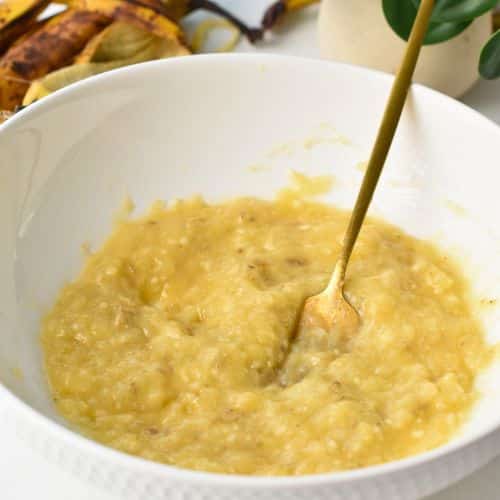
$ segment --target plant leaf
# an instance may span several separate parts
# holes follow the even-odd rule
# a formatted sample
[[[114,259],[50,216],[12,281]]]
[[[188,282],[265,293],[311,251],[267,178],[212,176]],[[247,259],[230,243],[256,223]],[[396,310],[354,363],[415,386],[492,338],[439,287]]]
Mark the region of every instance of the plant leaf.
[[[417,12],[417,7],[413,4],[414,0],[382,0],[384,14],[388,23],[395,33],[403,39],[408,40]],[[471,24],[472,20],[457,22],[431,22],[428,29],[424,43],[425,45],[429,45],[439,43],[455,37],[467,28]]]
[[[486,44],[481,52],[479,66],[479,71],[482,77],[486,79],[491,79],[500,78],[500,30],[495,33],[492,36]]]
[[[460,22],[472,20],[484,14],[495,7],[498,3],[498,0],[437,0],[431,20],[433,22]],[[412,0],[414,6],[418,8],[421,0]]]
[[[384,14],[387,21],[395,33],[403,39],[407,40],[411,31],[413,23],[415,19],[417,10],[413,3],[408,0],[382,0],[382,5]]]
[[[430,26],[428,30],[424,44],[428,45],[440,43],[448,40],[460,34],[472,24],[473,20],[469,20],[471,21],[456,22],[430,23]]]

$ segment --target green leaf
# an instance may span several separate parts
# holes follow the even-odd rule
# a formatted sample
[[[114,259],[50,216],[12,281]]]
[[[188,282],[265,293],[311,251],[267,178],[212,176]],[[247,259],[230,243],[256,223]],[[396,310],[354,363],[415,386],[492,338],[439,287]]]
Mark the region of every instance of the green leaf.
[[[458,35],[464,31],[472,22],[472,20],[468,21],[458,22],[431,23],[430,25],[425,39],[424,44],[428,45],[440,43],[448,40]]]
[[[495,33],[492,36],[486,44],[481,53],[479,65],[479,71],[482,77],[486,79],[491,79],[500,78],[500,30]]]
[[[462,22],[472,20],[484,14],[495,7],[498,3],[498,0],[437,0],[431,20],[433,22]],[[413,5],[418,8],[421,0],[412,0]]]
[[[383,11],[387,21],[395,33],[403,39],[408,40],[417,12],[417,7],[413,4],[414,0],[382,0]],[[431,22],[425,39],[423,44],[427,45],[439,43],[455,37],[467,28],[471,24],[472,20],[457,22]]]
[[[407,40],[411,31],[416,14],[416,8],[410,0],[382,0],[382,5],[384,14],[387,21],[396,34],[405,40]]]

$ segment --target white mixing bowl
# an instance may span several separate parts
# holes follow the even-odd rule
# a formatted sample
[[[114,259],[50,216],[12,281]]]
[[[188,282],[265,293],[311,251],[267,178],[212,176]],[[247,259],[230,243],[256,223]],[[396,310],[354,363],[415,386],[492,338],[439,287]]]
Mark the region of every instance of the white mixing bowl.
[[[49,307],[63,282],[75,276],[82,264],[81,243],[88,242],[95,248],[110,230],[112,217],[128,193],[141,211],[157,198],[168,199],[201,193],[211,200],[240,195],[271,196],[287,183],[288,167],[310,174],[334,174],[336,182],[327,200],[342,207],[351,206],[362,175],[359,163],[367,158],[392,80],[386,75],[345,65],[263,55],[228,55],[179,58],[127,68],[78,83],[22,111],[0,128],[0,356],[0,425],[7,426],[52,460],[85,479],[117,492],[120,499],[246,499],[411,500],[445,487],[486,463],[500,450],[500,367],[495,363],[477,382],[483,395],[462,433],[444,447],[409,459],[355,471],[294,478],[258,478],[199,473],[156,464],[103,447],[76,434],[56,413],[45,382],[38,336],[40,316]],[[500,294],[500,210],[498,152],[500,129],[464,105],[417,85],[412,90],[372,211],[419,237],[434,239],[461,259],[479,300],[478,311],[491,342],[500,340],[500,312],[494,301]]]

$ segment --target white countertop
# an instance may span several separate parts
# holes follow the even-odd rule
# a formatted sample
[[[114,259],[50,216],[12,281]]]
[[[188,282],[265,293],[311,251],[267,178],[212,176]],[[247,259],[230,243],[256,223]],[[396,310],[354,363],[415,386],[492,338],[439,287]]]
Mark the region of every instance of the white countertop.
[[[115,497],[80,482],[68,473],[43,460],[15,437],[0,429],[0,497],[4,500],[26,500],[30,499],[45,500],[121,500]],[[448,489],[427,499],[429,500],[498,500],[500,496],[500,458],[480,471]],[[258,50],[313,57],[318,57],[315,41],[315,8],[296,17],[293,28],[281,37],[277,37],[263,46],[259,46]],[[481,82],[463,99],[465,103],[479,111],[500,124],[500,80],[493,82]],[[257,22],[265,5],[269,4],[269,0],[254,0],[250,1],[234,0],[219,0],[220,4],[225,4],[250,22]],[[247,51],[256,50],[242,42],[238,50]]]

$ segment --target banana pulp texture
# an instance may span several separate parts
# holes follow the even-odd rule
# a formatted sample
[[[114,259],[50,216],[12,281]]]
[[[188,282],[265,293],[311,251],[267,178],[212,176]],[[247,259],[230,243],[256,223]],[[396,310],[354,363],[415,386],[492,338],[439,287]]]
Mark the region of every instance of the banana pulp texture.
[[[178,202],[167,208],[159,202],[141,219],[121,221],[104,246],[89,257],[79,278],[65,287],[43,323],[42,341],[48,378],[56,406],[65,417],[86,435],[117,449],[157,461],[194,469],[240,474],[295,475],[355,468],[392,460],[428,450],[446,442],[464,422],[477,395],[473,380],[492,354],[471,311],[467,285],[457,266],[430,244],[416,239],[374,218],[366,222],[351,261],[345,289],[349,300],[360,314],[362,325],[353,338],[328,338],[321,334],[290,344],[304,299],[324,289],[336,260],[348,215],[331,207],[305,200],[292,190],[275,202],[246,198],[211,206],[198,198]]]

